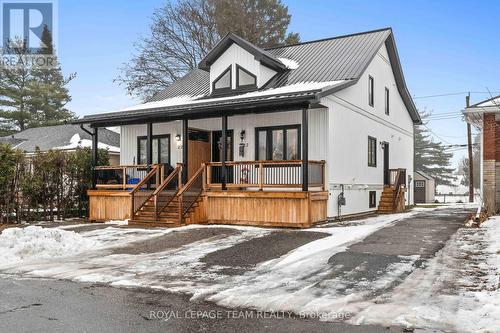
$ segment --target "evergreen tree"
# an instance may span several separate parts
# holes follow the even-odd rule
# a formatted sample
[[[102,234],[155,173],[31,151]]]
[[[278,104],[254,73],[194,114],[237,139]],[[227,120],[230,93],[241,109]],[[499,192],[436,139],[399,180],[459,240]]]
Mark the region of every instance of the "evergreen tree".
[[[51,33],[45,25],[42,37],[42,46],[37,54],[31,53],[25,41],[20,40],[10,43],[10,63],[0,66],[0,130],[4,133],[15,131],[21,131],[31,127],[57,124],[75,117],[73,113],[66,108],[66,104],[72,99],[66,85],[76,76],[72,73],[67,79],[62,75],[61,68],[57,58],[53,53],[53,45]],[[43,66],[38,66],[39,62],[32,59],[43,57]]]
[[[72,73],[68,78],[64,78],[60,65],[54,51],[51,33],[45,25],[41,39],[42,43],[39,54],[45,56],[47,61],[47,66],[34,67],[31,82],[32,86],[32,90],[36,92],[32,99],[31,104],[37,116],[35,125],[41,126],[48,125],[55,125],[75,118],[74,114],[66,108],[66,104],[72,100],[66,85],[76,76]]]
[[[26,57],[30,56],[30,52],[25,40],[19,40],[9,43],[11,56],[8,58],[10,62],[0,66],[0,127],[5,131],[14,130],[23,130],[28,127],[34,118],[33,111],[31,107],[31,99],[34,94],[32,83],[32,67],[29,61],[26,61]]]
[[[434,141],[426,126],[428,122],[426,119],[429,115],[426,113],[422,113],[421,116],[423,125],[416,125],[414,128],[414,166],[415,170],[424,172],[435,178],[436,185],[451,185],[455,178],[453,175],[454,168],[450,167],[453,155],[451,152],[447,152],[443,144],[439,141]]]

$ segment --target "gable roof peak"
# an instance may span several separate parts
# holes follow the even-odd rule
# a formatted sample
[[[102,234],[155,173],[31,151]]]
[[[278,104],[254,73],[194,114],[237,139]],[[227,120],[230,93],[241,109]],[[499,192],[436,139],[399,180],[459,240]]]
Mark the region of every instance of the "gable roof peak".
[[[274,56],[265,50],[257,46],[233,33],[229,31],[216,45],[200,62],[198,66],[201,70],[209,71],[210,67],[232,44],[236,44],[248,52],[254,55],[255,59],[267,66],[278,71],[287,69],[285,65]]]

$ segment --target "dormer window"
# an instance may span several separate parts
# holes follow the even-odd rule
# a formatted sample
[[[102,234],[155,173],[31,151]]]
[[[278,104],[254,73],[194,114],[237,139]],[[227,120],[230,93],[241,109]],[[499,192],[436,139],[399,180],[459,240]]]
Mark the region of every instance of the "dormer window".
[[[236,80],[237,89],[252,89],[256,88],[257,84],[256,76],[242,67],[238,65],[236,65],[236,69],[237,73]]]
[[[226,70],[215,79],[213,83],[213,92],[221,92],[230,91],[231,89],[231,74],[232,76],[231,66],[229,66]]]

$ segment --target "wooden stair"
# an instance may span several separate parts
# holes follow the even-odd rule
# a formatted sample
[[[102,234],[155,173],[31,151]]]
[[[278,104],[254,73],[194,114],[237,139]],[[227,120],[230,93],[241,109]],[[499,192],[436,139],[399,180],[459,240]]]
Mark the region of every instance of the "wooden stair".
[[[392,186],[384,186],[384,189],[380,198],[378,209],[378,213],[385,214],[392,213],[401,212],[405,210],[405,195],[404,197],[405,189],[400,190],[398,197],[394,201],[394,194],[395,188]]]
[[[200,195],[184,216],[182,224],[180,220],[179,208],[179,197],[175,196],[161,212],[155,217],[154,199],[150,198],[133,217],[133,218],[129,220],[129,225],[157,227],[177,227],[186,224],[185,222],[191,220],[191,216],[199,205],[202,199]],[[159,202],[165,202],[170,198],[163,198],[159,197]],[[189,196],[185,195],[185,200]]]
[[[393,198],[394,194],[394,188],[390,186],[384,186],[384,189],[380,198],[380,200],[378,208],[378,212],[381,213],[390,213],[394,212],[394,202]]]

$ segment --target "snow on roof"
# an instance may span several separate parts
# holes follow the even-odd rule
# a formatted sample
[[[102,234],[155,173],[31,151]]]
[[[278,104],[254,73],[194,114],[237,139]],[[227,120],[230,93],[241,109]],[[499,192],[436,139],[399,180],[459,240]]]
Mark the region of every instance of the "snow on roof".
[[[296,61],[291,59],[278,57],[277,59],[281,62],[289,69],[296,69],[300,66],[299,65]]]
[[[499,97],[492,99],[488,100],[477,105],[479,107],[485,107],[496,106],[500,107],[500,95]]]
[[[77,133],[72,136],[68,145],[57,147],[54,149],[63,150],[73,150],[79,148],[88,148],[92,147],[92,141],[87,139],[81,139],[80,135]],[[109,152],[120,153],[120,149],[119,147],[115,147],[101,142],[98,142],[98,148],[108,150]]]
[[[203,103],[208,103],[222,101],[233,100],[257,97],[262,97],[289,93],[321,90],[328,87],[333,87],[345,82],[347,80],[341,80],[337,81],[315,82],[303,82],[281,87],[255,91],[231,96],[208,98],[203,98],[205,95],[189,96],[187,95],[170,98],[158,101],[150,102],[137,105],[114,111],[115,112],[121,112],[141,110],[164,108],[165,107],[172,107],[186,105],[193,105]]]

